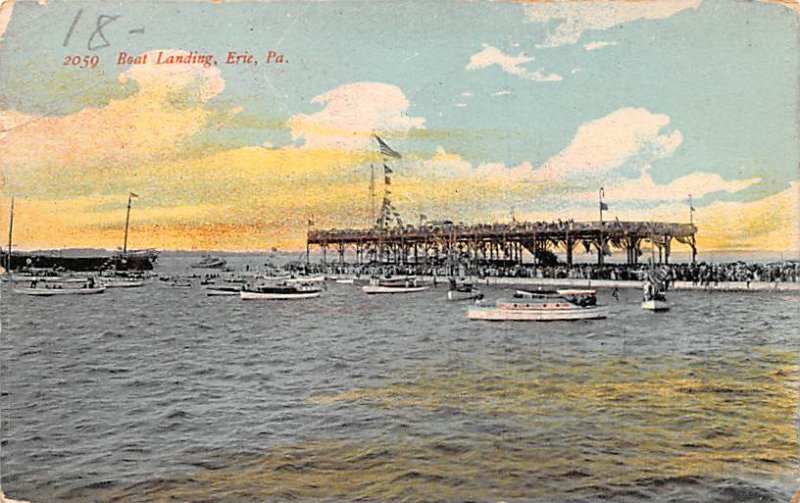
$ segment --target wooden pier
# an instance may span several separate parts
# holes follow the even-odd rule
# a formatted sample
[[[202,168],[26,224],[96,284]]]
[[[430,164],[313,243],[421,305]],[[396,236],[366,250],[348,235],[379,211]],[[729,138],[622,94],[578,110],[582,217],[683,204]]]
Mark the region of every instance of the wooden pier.
[[[642,254],[641,247],[644,242],[650,242],[658,251],[658,263],[668,263],[674,240],[691,247],[693,262],[696,255],[696,225],[682,223],[617,221],[605,222],[577,222],[570,220],[550,222],[516,222],[501,224],[481,224],[469,225],[447,222],[381,229],[336,229],[326,230],[308,229],[307,252],[317,247],[323,251],[323,261],[327,264],[329,252],[334,254],[339,263],[345,264],[348,252],[355,254],[355,264],[375,263],[394,264],[440,264],[456,262],[474,264],[512,264],[535,263],[547,252],[565,252],[567,265],[572,265],[575,248],[582,247],[587,252],[597,252],[597,260],[600,265],[613,249],[626,251],[626,264],[637,264]]]

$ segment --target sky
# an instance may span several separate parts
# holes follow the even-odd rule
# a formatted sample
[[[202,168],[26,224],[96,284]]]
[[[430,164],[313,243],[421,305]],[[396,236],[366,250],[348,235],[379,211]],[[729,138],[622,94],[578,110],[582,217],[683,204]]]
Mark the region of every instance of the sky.
[[[225,3],[128,1],[4,2],[0,16],[0,142],[0,221],[5,228],[11,196],[15,198],[14,242],[21,248],[120,247],[128,194],[134,191],[130,246],[169,249],[262,250],[271,248],[304,249],[307,219],[319,228],[371,226],[370,165],[382,162],[371,134],[378,134],[404,157],[393,163],[392,202],[407,222],[448,219],[468,223],[567,219],[598,220],[598,189],[603,186],[608,219],[688,222],[691,193],[701,250],[762,250],[796,252],[800,249],[800,155],[798,144],[799,9],[775,3],[740,0],[462,2],[452,1],[279,1]],[[158,56],[212,55],[212,64],[157,64]],[[226,64],[229,51],[252,55],[257,64]],[[119,64],[120,53],[147,58],[147,64]]]

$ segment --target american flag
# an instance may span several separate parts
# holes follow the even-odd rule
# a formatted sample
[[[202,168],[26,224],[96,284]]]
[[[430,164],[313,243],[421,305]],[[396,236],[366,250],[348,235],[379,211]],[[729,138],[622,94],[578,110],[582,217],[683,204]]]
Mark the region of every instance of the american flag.
[[[402,158],[401,154],[394,150],[390,147],[377,135],[373,135],[379,144],[379,148],[381,152],[384,156],[395,158],[397,159]]]

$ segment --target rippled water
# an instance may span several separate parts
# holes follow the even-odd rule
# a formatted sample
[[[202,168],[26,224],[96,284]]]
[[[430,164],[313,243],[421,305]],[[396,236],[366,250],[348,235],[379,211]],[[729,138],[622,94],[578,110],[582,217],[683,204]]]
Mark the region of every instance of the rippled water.
[[[405,296],[366,296],[354,285],[330,284],[323,298],[296,302],[244,302],[234,297],[207,297],[199,290],[169,289],[154,282],[140,289],[110,291],[96,297],[31,298],[13,294],[2,285],[2,484],[8,495],[40,501],[283,501],[287,500],[520,501],[787,501],[797,488],[800,296],[781,294],[672,293],[673,311],[660,315],[639,309],[639,291],[622,291],[619,303],[602,291],[600,301],[612,305],[608,320],[559,323],[485,323],[466,320],[466,304],[446,302],[444,288]],[[192,258],[166,258],[161,270],[184,270]],[[490,300],[504,294],[501,289],[485,289]]]

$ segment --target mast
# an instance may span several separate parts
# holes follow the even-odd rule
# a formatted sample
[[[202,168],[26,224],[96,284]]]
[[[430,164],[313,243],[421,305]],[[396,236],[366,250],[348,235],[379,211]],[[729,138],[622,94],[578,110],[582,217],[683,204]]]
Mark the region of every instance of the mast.
[[[10,213],[9,226],[8,237],[8,241],[7,254],[8,252],[6,267],[6,271],[10,273],[11,270],[12,258],[11,254],[12,250],[13,226],[14,216],[14,200],[13,196],[11,200]]]
[[[127,254],[127,247],[129,227],[130,215],[132,199],[132,195],[130,193],[128,198],[126,218],[123,249],[123,254]]]
[[[123,249],[123,255],[127,253],[127,248],[129,228],[130,216],[131,209],[132,203],[132,198],[137,198],[140,196],[130,191],[127,206],[125,229]]]

